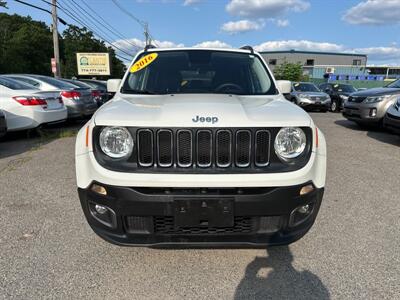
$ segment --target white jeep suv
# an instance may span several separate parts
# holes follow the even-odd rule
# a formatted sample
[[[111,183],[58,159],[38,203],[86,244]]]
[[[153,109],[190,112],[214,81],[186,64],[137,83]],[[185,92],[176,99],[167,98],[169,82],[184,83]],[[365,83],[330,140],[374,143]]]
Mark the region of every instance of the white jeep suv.
[[[196,246],[242,245],[261,246],[291,243],[302,237],[312,226],[319,210],[324,190],[326,171],[326,145],[324,136],[317,128],[310,116],[300,108],[286,100],[282,94],[290,91],[290,82],[276,82],[262,57],[249,47],[236,50],[179,48],[175,49],[156,49],[150,47],[137,54],[122,81],[113,79],[108,82],[109,92],[116,92],[115,97],[100,108],[78,134],[76,144],[76,170],[79,198],[88,223],[99,236],[110,242],[121,245],[149,246],[186,244]]]

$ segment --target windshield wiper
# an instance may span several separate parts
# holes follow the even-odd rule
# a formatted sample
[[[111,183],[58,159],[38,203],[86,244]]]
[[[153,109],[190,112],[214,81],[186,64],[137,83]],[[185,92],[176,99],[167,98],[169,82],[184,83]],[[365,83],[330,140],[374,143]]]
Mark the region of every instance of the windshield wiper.
[[[122,89],[121,93],[132,94],[140,94],[155,95],[156,93],[152,91],[148,90],[144,90],[130,89]]]

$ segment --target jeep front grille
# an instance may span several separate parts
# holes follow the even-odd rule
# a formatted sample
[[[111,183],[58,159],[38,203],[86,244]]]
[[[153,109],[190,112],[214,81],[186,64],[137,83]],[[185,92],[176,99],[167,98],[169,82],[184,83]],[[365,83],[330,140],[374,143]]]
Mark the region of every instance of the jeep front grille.
[[[199,168],[203,169],[212,168],[248,168],[252,166],[259,167],[264,167],[268,165],[270,160],[270,151],[271,135],[269,130],[263,129],[258,130],[242,129],[184,129],[180,130],[164,129],[139,129],[137,132],[137,154],[139,167],[150,167],[169,168],[173,167],[184,168]]]

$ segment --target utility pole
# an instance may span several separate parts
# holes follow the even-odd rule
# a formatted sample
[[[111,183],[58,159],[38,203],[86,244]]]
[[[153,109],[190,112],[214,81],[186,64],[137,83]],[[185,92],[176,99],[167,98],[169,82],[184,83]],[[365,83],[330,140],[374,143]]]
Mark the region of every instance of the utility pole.
[[[53,38],[54,52],[54,56],[56,63],[56,71],[53,75],[57,78],[61,77],[60,62],[59,44],[58,33],[58,27],[57,6],[57,0],[52,0],[52,28]]]

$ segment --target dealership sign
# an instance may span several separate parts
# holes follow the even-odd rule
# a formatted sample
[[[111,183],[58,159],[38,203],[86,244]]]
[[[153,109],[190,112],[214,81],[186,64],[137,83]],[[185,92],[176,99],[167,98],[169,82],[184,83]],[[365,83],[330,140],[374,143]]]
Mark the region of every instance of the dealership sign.
[[[77,59],[78,75],[89,75],[106,76],[110,76],[110,64],[109,53],[77,53]]]

